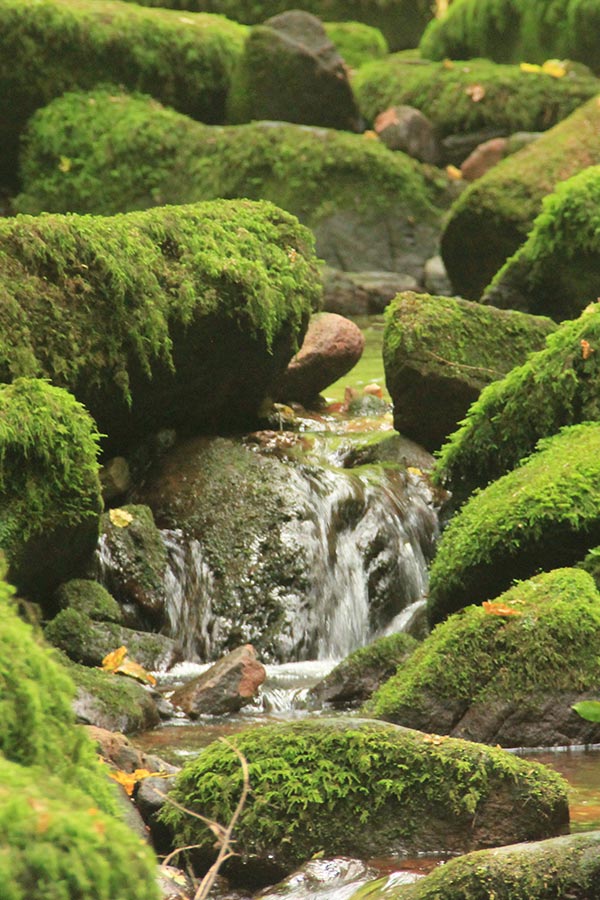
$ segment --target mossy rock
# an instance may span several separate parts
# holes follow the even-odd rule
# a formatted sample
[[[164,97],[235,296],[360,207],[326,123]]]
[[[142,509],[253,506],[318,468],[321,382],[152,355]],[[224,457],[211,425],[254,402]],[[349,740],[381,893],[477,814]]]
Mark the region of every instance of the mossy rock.
[[[248,762],[251,791],[236,827],[236,847],[246,867],[261,867],[264,879],[286,873],[318,853],[366,857],[436,850],[462,851],[524,839],[535,839],[560,833],[568,824],[568,808],[563,778],[538,764],[522,760],[501,750],[449,738],[439,738],[373,720],[336,718],[310,720],[249,730],[236,735],[232,741]],[[240,762],[230,747],[216,741],[182,770],[170,795],[184,806],[220,822],[229,821],[240,796],[242,781]],[[214,855],[214,838],[179,809],[167,803],[160,817],[174,829],[176,845],[201,844],[195,858],[201,870]]]
[[[13,591],[4,581],[0,580],[0,708],[0,759],[5,758],[25,767],[34,767],[41,781],[51,771],[65,784],[74,785],[87,793],[105,811],[114,812],[116,808],[113,791],[97,759],[93,745],[82,730],[76,727],[71,705],[75,690],[73,683],[48,646],[18,617],[11,598]]]
[[[600,404],[598,388],[600,363],[600,303],[594,303],[576,320],[565,322],[547,339],[545,348],[531,355],[524,364],[514,369],[504,378],[485,388],[478,400],[472,405],[463,423],[442,448],[433,480],[447,485],[453,491],[453,503],[458,504],[477,488],[482,487],[514,468],[522,458],[530,455],[539,439],[553,435],[563,426],[590,420],[600,420]]]
[[[309,315],[321,295],[312,235],[291,216],[268,203],[225,201],[157,209],[110,218],[77,216],[18,217],[0,222],[0,382],[25,374],[47,377],[68,388],[87,406],[106,436],[106,448],[124,447],[163,427],[194,431],[252,423],[272,380],[284,370],[304,333]]]
[[[500,307],[516,308],[530,313],[548,315],[558,321],[578,316],[587,305],[597,299],[600,276],[600,242],[597,237],[600,224],[600,165],[590,167],[557,185],[555,192],[543,200],[542,211],[535,220],[527,239],[496,275],[484,292],[481,302]]]
[[[600,547],[595,547],[590,550],[582,561],[577,566],[591,575],[598,589],[600,590]]]
[[[15,184],[19,136],[26,122],[33,112],[67,90],[93,88],[96,84],[109,82],[135,90],[143,90],[192,117],[209,122],[223,122],[231,74],[241,52],[247,29],[222,17],[202,14],[181,16],[177,11],[147,9],[117,0],[51,0],[1,0],[0,8],[0,119],[2,126],[0,133],[3,148],[0,181]]]
[[[88,95],[75,93],[53,102],[34,117],[27,137],[22,166],[24,193],[15,201],[17,210],[34,214],[41,211],[95,213],[104,215],[161,204],[176,204],[222,197],[244,197],[269,200],[294,214],[315,233],[317,254],[337,268],[402,271],[421,275],[424,261],[436,251],[440,219],[439,205],[447,200],[439,174],[400,153],[393,153],[377,141],[334,130],[271,122],[224,127],[203,126],[147,98],[99,90]]]
[[[433,17],[433,9],[429,0],[302,0],[300,8],[330,22],[339,22],[355,21],[368,24],[382,31],[392,50],[415,47],[427,23]],[[298,0],[142,0],[142,5],[168,7],[179,9],[198,10],[222,14],[231,19],[251,25],[262,23],[268,18],[285,11],[299,8]]]
[[[67,391],[34,378],[18,378],[12,385],[0,384],[0,548],[5,552],[9,565],[9,577],[22,592],[39,601],[44,601],[60,583],[90,561],[96,545],[101,504],[97,456],[99,435],[89,413]],[[14,323],[7,302],[4,328],[10,332]],[[19,354],[16,345],[10,349],[5,345],[5,352]],[[43,329],[38,336],[41,345],[47,337]]]
[[[65,784],[60,778],[9,761],[0,755],[0,882],[5,900],[29,900],[34,896],[39,900],[113,900],[158,900],[159,894],[155,880],[156,860],[146,844],[123,823],[100,812],[86,795]]]
[[[581,62],[595,70],[600,70],[600,49],[595,38],[600,26],[600,6],[596,0],[492,0],[453,0],[446,14],[429,24],[420,42],[420,49],[424,57],[439,60],[450,59],[467,59],[479,56],[487,57],[501,63],[518,63],[523,61],[540,64],[550,58],[571,59]]]
[[[581,560],[587,550],[600,542],[600,422],[566,427],[553,437],[540,441],[535,452],[518,467],[473,496],[454,517],[442,535],[431,569],[428,607],[430,622],[435,623],[464,606],[496,596],[510,585],[513,579],[530,577],[537,571],[572,565]]]
[[[132,678],[107,672],[97,668],[89,668],[70,661],[68,657],[60,655],[63,663],[76,687],[76,694],[72,704],[78,721],[86,725],[92,725],[114,732],[130,734],[152,729],[159,724],[160,718],[156,704],[150,692],[143,686]]]
[[[385,682],[394,674],[396,670],[414,651],[419,644],[415,638],[404,632],[381,637],[369,645],[356,650],[338,664],[329,674],[310,689],[308,693],[309,703],[326,703],[334,705],[347,705],[366,700]]]
[[[60,609],[73,609],[85,614],[93,620],[118,623],[122,623],[123,619],[122,609],[112,595],[102,585],[95,581],[87,579],[73,579],[59,586],[53,598]]]
[[[475,299],[480,296],[493,277],[524,241],[542,207],[543,198],[554,191],[556,184],[570,177],[586,167],[600,163],[600,146],[597,138],[600,127],[600,100],[594,97],[534,142],[495,166],[469,186],[454,203],[446,219],[441,241],[441,253],[454,289],[463,296]]]
[[[358,21],[346,21],[342,22],[323,22],[326,33],[339,52],[347,66],[356,69],[367,62],[384,57],[389,53],[387,41],[379,29]]]
[[[377,115],[392,106],[407,105],[417,108],[433,123],[440,137],[492,129],[497,133],[511,134],[518,131],[543,131],[567,116],[600,91],[600,81],[590,74],[571,73],[562,78],[555,78],[543,72],[523,72],[518,66],[500,65],[484,59],[470,59],[454,62],[431,62],[402,52],[365,65],[353,76],[352,84],[361,111],[368,121],[373,121]]]
[[[524,315],[513,311],[501,311],[457,298],[449,298],[406,292],[398,295],[386,309],[386,323],[383,342],[383,356],[387,388],[394,403],[394,425],[398,431],[430,450],[439,448],[445,438],[453,432],[483,388],[525,360],[530,352],[541,347],[545,338],[556,326],[548,319]]]
[[[46,627],[44,632],[47,640],[68,655],[73,661],[88,666],[100,666],[104,658],[111,652],[122,646],[127,648],[129,658],[148,670],[167,669],[182,658],[174,641],[164,635],[138,631],[110,622],[96,622],[83,612],[76,609],[64,609]]]
[[[488,900],[492,897],[496,900],[554,900],[567,897],[571,900],[589,900],[597,896],[600,885],[600,831],[570,835],[534,843],[527,843],[474,852],[446,862],[424,878],[411,885],[395,885],[386,879],[369,883],[352,894],[352,900],[440,900]]]
[[[574,703],[597,694],[600,677],[600,662],[596,650],[600,636],[600,595],[590,575],[570,567],[545,573],[514,586],[487,606],[470,606],[439,624],[410,657],[400,664],[395,674],[377,691],[364,709],[367,714],[409,727],[502,746],[540,746],[596,743],[600,738],[600,725],[585,721],[571,709]]]

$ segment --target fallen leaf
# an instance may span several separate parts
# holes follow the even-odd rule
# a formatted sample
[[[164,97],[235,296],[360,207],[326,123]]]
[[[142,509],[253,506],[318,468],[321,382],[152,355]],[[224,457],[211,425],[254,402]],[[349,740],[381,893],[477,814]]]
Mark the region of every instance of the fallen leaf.
[[[523,62],[520,65],[520,71],[528,73],[538,73],[542,71],[542,67],[536,64],[532,64]]]
[[[408,474],[414,475],[418,477],[422,477],[424,475],[423,474],[422,470],[417,467],[409,466],[406,470]]]
[[[580,342],[582,354],[582,359],[586,360],[595,352],[588,341],[583,338]]]
[[[154,685],[157,683],[155,677],[148,672],[138,663],[132,660],[125,659],[120,665],[113,670],[114,674],[123,674],[133,678],[143,683]]]
[[[446,172],[449,178],[453,180],[462,180],[462,174],[461,170],[457,167],[451,164],[446,166]]]
[[[454,62],[450,59],[447,58],[443,60],[442,65],[444,69],[450,70],[454,68]]]
[[[556,59],[551,59],[544,62],[541,68],[544,73],[556,78],[563,78],[567,73],[567,67],[563,61]]]
[[[126,510],[119,508],[114,508],[109,511],[109,516],[111,523],[117,527],[124,528],[132,523],[134,516]]]
[[[502,616],[521,616],[522,612],[506,604],[490,601],[485,601],[481,604],[484,610],[487,614]]]
[[[60,160],[58,165],[58,169],[65,174],[69,172],[72,164],[71,159],[65,156],[60,156]]]
[[[481,101],[486,95],[486,91],[484,87],[480,84],[474,84],[467,87],[465,93],[470,97],[472,101],[476,103]]]
[[[363,132],[363,137],[370,140],[376,139],[374,140],[378,140],[378,136],[376,132],[372,130],[365,130],[367,131]]]
[[[104,657],[102,661],[102,668],[110,672],[114,671],[119,667],[126,657],[128,652],[127,647],[122,646],[111,652]]]

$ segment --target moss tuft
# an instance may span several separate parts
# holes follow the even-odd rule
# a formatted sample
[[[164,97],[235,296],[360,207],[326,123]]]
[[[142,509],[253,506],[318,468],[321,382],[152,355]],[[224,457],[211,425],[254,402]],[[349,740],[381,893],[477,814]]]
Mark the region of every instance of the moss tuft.
[[[118,603],[102,585],[97,582],[85,579],[73,579],[60,586],[55,595],[56,604],[62,609],[74,609],[89,616],[92,620],[120,623],[123,618],[123,613]]]
[[[347,66],[355,69],[367,62],[384,57],[388,54],[389,50],[386,39],[379,29],[357,21],[346,21],[342,22],[323,22],[327,36],[339,52]]]

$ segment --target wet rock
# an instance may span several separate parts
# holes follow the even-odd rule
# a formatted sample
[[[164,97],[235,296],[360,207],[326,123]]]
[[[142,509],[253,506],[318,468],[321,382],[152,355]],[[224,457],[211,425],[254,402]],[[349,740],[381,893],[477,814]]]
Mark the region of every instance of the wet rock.
[[[275,392],[276,400],[295,400],[308,407],[316,402],[320,392],[349,372],[359,360],[363,352],[365,340],[360,328],[350,320],[333,313],[321,313],[312,318],[303,343],[299,351],[291,361]]]
[[[118,456],[108,460],[102,467],[100,471],[100,478],[102,489],[102,495],[105,502],[109,502],[123,496],[130,488],[132,483],[130,470],[126,458]]]
[[[489,308],[457,298],[445,298],[407,292],[395,298],[387,318],[383,349],[386,384],[394,404],[394,426],[401,433],[421,444],[429,451],[439,448],[445,438],[452,433],[482,389],[523,361],[532,350],[541,347],[545,338],[555,327],[550,320]]]
[[[442,162],[446,165],[455,165],[460,167],[467,158],[480,146],[493,140],[506,138],[507,134],[506,130],[491,128],[480,131],[471,133],[449,135],[442,140],[441,144],[442,150],[441,149]]]
[[[145,825],[149,830],[154,848],[158,854],[163,855],[169,853],[173,848],[173,838],[172,831],[160,821],[159,814],[166,802],[166,794],[175,786],[175,773],[168,777],[151,776],[144,778],[137,783],[134,795],[136,807]]]
[[[319,19],[309,13],[299,10],[290,10],[268,19],[261,25],[254,27],[249,34],[242,56],[234,73],[230,91],[229,110],[232,121],[241,122],[264,119],[287,121],[354,131],[360,131],[360,117],[348,78],[348,73],[343,60],[328,37]]]
[[[482,176],[490,169],[499,163],[507,154],[508,140],[503,137],[498,137],[478,145],[464,161],[460,166],[462,177],[467,181],[474,181]]]
[[[375,314],[381,313],[398,292],[418,289],[417,279],[411,275],[388,271],[378,272],[365,271],[361,272],[346,272],[326,267],[323,276],[323,309],[327,312],[348,316]]]
[[[93,725],[89,725],[84,727],[89,737],[95,744],[100,756],[117,769],[131,774],[137,769],[146,769],[151,772],[159,772],[174,775],[179,771],[179,767],[174,766],[157,756],[138,750],[128,739],[124,734],[109,731],[104,728]]]
[[[79,665],[65,659],[70,675],[77,687],[77,693],[73,703],[73,709],[79,722],[83,724],[96,726],[109,731],[130,734],[151,729],[159,724],[160,718],[153,695],[149,690],[130,678]]]
[[[424,267],[424,285],[427,292],[433,295],[444,296],[452,296],[452,285],[449,278],[442,258],[439,254],[427,260]]]
[[[107,590],[102,585],[95,581],[87,579],[72,579],[59,587],[55,594],[55,601],[60,609],[72,609],[96,621],[111,622],[121,624],[123,620],[123,611],[117,602]]]
[[[167,866],[161,865],[158,870],[157,879],[161,900],[191,900],[194,896],[196,889],[190,877],[183,871],[172,866]]]
[[[312,859],[283,881],[259,894],[257,900],[281,900],[286,897],[292,898],[301,892],[301,896],[317,899],[322,893],[325,897],[333,895],[347,887],[348,892],[353,885],[357,889],[360,885],[374,879],[375,870],[359,859],[339,857],[331,859]],[[351,895],[344,892],[344,896]]]
[[[435,164],[439,161],[440,152],[433,125],[425,115],[413,106],[393,106],[380,113],[375,120],[373,127],[382,142],[390,149],[396,151],[402,151],[424,163]]]
[[[172,703],[183,710],[188,716],[195,717],[205,714],[212,715],[219,715],[236,712],[256,697],[260,686],[266,678],[266,672],[263,665],[258,661],[254,648],[249,644],[236,649],[216,663],[204,673],[175,691],[171,699]]]

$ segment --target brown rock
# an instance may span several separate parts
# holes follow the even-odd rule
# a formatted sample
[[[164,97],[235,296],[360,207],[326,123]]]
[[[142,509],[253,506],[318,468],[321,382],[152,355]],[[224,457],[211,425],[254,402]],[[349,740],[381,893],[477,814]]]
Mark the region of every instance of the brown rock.
[[[462,178],[468,181],[473,181],[479,178],[483,175],[491,168],[499,163],[507,154],[507,146],[508,142],[507,138],[502,137],[498,137],[479,144],[464,161],[461,166]]]
[[[131,774],[137,769],[146,769],[151,772],[158,772],[172,774],[178,773],[179,769],[156,756],[144,753],[136,748],[125,735],[93,725],[88,725],[84,728],[96,746],[99,753],[106,762],[118,769]]]
[[[342,316],[332,313],[321,313],[312,318],[301,349],[291,361],[276,391],[276,398],[290,401],[294,400],[309,406],[325,388],[349,372],[361,357],[364,347],[364,336],[356,324]]]
[[[419,110],[409,106],[400,105],[388,108],[377,116],[373,126],[380,139],[390,149],[396,151],[402,151],[414,158],[426,163],[434,164],[438,162],[440,153],[433,126],[429,119]]]
[[[257,660],[255,651],[251,644],[247,644],[233,651],[221,659],[205,672],[175,691],[171,699],[174,705],[180,707],[188,716],[195,717],[203,714],[218,715],[238,711],[241,707],[248,704],[256,695],[259,687],[264,681],[267,675],[264,666]]]

